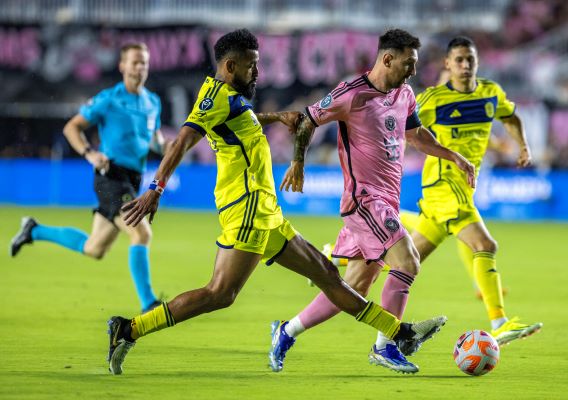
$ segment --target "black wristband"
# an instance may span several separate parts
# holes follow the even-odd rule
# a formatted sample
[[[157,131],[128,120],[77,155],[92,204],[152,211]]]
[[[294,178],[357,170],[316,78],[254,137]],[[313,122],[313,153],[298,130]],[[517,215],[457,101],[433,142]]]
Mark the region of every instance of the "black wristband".
[[[83,158],[90,152],[93,151],[91,147],[89,146],[87,146],[84,151],[81,155]]]

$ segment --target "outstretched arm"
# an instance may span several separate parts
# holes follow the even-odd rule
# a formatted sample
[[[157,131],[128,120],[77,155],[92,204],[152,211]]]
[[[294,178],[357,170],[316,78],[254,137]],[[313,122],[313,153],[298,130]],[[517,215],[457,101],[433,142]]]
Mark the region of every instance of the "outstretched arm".
[[[517,161],[517,167],[526,167],[530,166],[532,162],[532,158],[521,119],[519,118],[517,114],[513,114],[513,115],[507,118],[502,119],[502,122],[505,128],[508,133],[517,143],[519,145],[520,151]]]
[[[430,131],[422,126],[406,131],[406,138],[409,144],[425,154],[444,159],[454,162],[467,176],[468,183],[473,189],[475,186],[475,166],[472,164],[460,154],[449,149],[441,145],[436,139]]]
[[[191,127],[183,126],[162,160],[155,176],[155,180],[159,181],[161,185],[165,185],[182,159],[185,153],[198,142],[202,138],[201,134]],[[152,223],[154,215],[157,211],[161,194],[157,190],[149,189],[137,198],[123,205],[121,211],[125,212],[123,218],[126,224],[135,226],[149,213],[149,222]]]
[[[154,152],[162,156],[164,156],[172,145],[174,140],[167,140],[158,128],[153,135],[150,144],[150,149]]]
[[[276,122],[280,122],[284,124],[288,127],[290,133],[293,134],[296,130],[304,115],[300,112],[294,111],[283,111],[281,112],[274,112],[260,113],[256,114],[258,120],[263,127],[272,123]]]
[[[315,130],[315,126],[309,118],[302,117],[295,136],[294,145],[294,156],[290,166],[287,170],[280,186],[280,190],[284,190],[288,191],[291,186],[293,192],[303,192],[304,176],[304,162],[307,151]]]

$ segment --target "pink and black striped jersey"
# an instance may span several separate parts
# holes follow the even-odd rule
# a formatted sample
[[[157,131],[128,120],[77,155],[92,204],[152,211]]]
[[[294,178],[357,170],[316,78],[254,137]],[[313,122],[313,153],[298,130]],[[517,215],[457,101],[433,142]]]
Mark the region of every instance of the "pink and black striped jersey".
[[[415,110],[416,102],[412,88],[407,83],[386,93],[376,90],[365,74],[349,82],[342,82],[319,102],[306,108],[308,115],[314,124],[319,125],[338,120],[338,151],[344,178],[344,191],[342,196],[340,209],[342,215],[348,215],[356,209],[359,197],[367,195],[379,197],[398,210],[400,203],[400,187],[405,144],[405,131],[421,125]]]

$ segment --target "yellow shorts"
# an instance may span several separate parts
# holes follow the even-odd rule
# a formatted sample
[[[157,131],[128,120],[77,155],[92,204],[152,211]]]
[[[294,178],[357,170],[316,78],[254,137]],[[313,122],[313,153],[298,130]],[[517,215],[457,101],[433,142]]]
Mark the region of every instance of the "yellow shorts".
[[[222,233],[217,239],[217,245],[222,248],[230,249],[232,248],[263,255],[262,259],[268,265],[272,264],[274,260],[285,248],[289,240],[296,236],[297,232],[283,216],[280,208],[277,204],[276,197],[263,191],[255,191],[238,203],[222,211],[219,215],[219,220],[222,227]]]
[[[420,213],[417,225],[415,230],[436,246],[440,245],[448,235],[457,235],[462,229],[471,224],[482,221],[482,218],[474,204],[473,199],[473,192],[469,190],[466,191],[455,185],[443,181],[434,186],[423,189],[423,198],[419,200]]]

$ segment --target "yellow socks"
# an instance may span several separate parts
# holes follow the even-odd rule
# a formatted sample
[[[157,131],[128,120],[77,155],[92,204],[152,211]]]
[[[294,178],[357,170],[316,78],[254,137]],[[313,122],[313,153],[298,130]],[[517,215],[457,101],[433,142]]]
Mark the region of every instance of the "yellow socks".
[[[382,332],[386,336],[391,339],[397,334],[401,323],[401,321],[380,306],[370,301],[364,309],[360,313],[356,315],[356,320],[367,324]]]
[[[477,285],[482,294],[483,300],[490,320],[493,320],[505,317],[504,306],[500,276],[496,269],[495,254],[488,252],[475,252],[473,255],[473,268]]]
[[[174,326],[175,322],[169,310],[166,301],[162,305],[157,307],[150,311],[136,317],[132,320],[131,325],[132,331],[131,335],[134,340],[150,333],[169,327]]]

